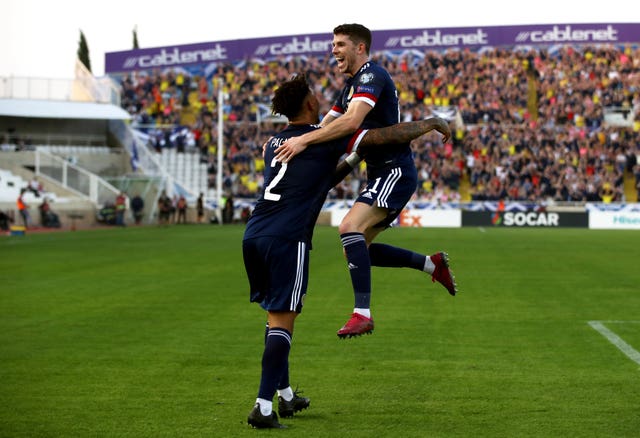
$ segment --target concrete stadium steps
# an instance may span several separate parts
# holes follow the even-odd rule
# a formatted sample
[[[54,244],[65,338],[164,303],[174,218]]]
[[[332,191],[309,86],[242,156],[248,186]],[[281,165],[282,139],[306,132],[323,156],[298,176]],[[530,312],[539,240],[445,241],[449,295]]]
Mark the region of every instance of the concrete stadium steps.
[[[37,149],[48,153],[57,155],[70,156],[76,154],[92,154],[107,155],[112,153],[112,148],[105,146],[86,146],[78,145],[80,146],[68,145],[37,145]]]
[[[14,173],[10,170],[6,169],[0,169],[0,202],[15,203],[22,189],[27,189],[29,185],[30,179],[25,179],[22,175]],[[60,197],[54,192],[44,189],[36,196],[32,191],[28,190],[23,195],[24,202],[30,205],[39,205],[44,198],[48,198],[50,202],[65,202],[69,199]],[[43,184],[43,179],[41,178],[38,180]]]
[[[189,189],[196,197],[200,192],[207,193],[208,187],[208,174],[207,165],[200,162],[200,155],[197,153],[180,153],[173,149],[163,149],[160,155],[160,164],[168,173],[180,183]]]
[[[44,190],[37,196],[31,191],[25,191],[23,199],[28,207],[30,219],[30,228],[42,229],[40,213],[38,208],[45,198],[49,200],[53,212],[58,215],[64,229],[87,228],[95,225],[95,207],[90,201],[82,199],[72,194],[48,178],[38,178],[44,184]],[[0,210],[8,214],[14,225],[22,225],[16,202],[21,189],[27,187],[30,179],[35,174],[23,168],[18,168],[15,173],[8,169],[0,169]]]

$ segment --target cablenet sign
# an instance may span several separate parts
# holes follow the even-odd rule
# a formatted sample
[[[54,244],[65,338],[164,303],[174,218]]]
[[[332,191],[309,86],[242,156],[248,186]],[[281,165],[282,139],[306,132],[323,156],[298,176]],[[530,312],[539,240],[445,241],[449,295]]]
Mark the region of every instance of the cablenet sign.
[[[522,45],[550,45],[566,43],[577,44],[640,44],[640,23],[566,24],[445,28],[433,28],[394,30],[373,30],[372,52],[383,52],[394,53],[408,51],[447,50],[452,48],[476,50],[486,47],[512,47]],[[277,60],[290,56],[330,56],[333,37],[330,30],[326,33],[222,41],[105,53],[105,70],[106,74],[158,68],[183,67],[191,66],[196,70],[205,71],[207,66],[217,63],[234,63],[254,59],[265,61]]]

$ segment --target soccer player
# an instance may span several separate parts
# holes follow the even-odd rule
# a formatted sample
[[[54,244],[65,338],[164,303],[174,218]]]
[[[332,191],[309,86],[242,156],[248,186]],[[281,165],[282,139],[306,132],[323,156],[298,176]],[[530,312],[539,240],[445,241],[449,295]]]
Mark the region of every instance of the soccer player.
[[[248,417],[248,423],[257,428],[283,428],[273,408],[273,398],[278,392],[278,412],[281,417],[288,417],[309,406],[310,401],[291,389],[289,382],[288,361],[294,327],[294,321],[302,309],[308,281],[309,257],[314,227],[329,189],[347,175],[359,161],[358,153],[352,153],[336,167],[341,156],[359,146],[360,153],[366,153],[377,145],[384,145],[392,141],[408,141],[434,129],[448,139],[450,131],[446,122],[438,118],[398,124],[382,129],[358,130],[354,135],[322,143],[322,147],[309,148],[287,163],[278,162],[273,151],[288,138],[319,130],[319,104],[304,76],[298,76],[281,85],[275,92],[272,102],[272,112],[288,117],[289,125],[265,144],[264,188],[247,224],[243,238],[243,257],[250,288],[250,301],[259,303],[268,314],[260,384],[256,402]]]
[[[409,267],[431,273],[432,281],[439,281],[453,297],[457,291],[455,280],[449,269],[448,255],[441,251],[430,256],[388,245],[372,243],[376,236],[388,227],[399,215],[417,188],[417,174],[409,143],[398,141],[367,153],[365,159],[367,170],[367,184],[339,226],[339,231],[351,278],[354,295],[354,310],[349,320],[337,333],[340,338],[358,336],[373,331],[374,325],[370,309],[371,285],[371,266],[398,267]],[[277,152],[277,158],[286,162],[309,145],[329,141],[352,133],[359,128],[372,128],[392,125],[399,122],[399,109],[398,92],[391,77],[386,70],[369,59],[372,32],[361,24],[342,24],[333,30],[333,54],[340,72],[349,76],[346,85],[329,113],[321,122],[323,128],[286,141]]]

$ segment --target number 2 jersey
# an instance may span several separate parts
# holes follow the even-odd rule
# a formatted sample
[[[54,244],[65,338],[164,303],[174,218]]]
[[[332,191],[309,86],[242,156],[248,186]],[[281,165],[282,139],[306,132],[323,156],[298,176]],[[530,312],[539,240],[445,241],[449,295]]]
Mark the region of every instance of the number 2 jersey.
[[[276,162],[274,151],[288,138],[300,136],[316,129],[323,129],[316,125],[288,125],[285,129],[268,141],[265,150],[264,188],[248,221],[244,235],[245,240],[256,237],[273,236],[307,243],[310,248],[314,227],[328,192],[331,188],[331,180],[339,159],[344,153],[348,153],[359,140],[362,131],[356,132],[353,136],[309,146],[287,163]]]

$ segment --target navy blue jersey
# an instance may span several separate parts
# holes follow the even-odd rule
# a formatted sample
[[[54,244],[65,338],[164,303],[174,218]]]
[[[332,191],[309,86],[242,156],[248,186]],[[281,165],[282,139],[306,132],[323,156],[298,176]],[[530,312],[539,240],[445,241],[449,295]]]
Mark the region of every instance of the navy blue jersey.
[[[388,72],[373,61],[367,61],[354,76],[348,79],[346,84],[329,114],[334,117],[338,117],[347,112],[350,101],[362,101],[373,107],[365,118],[361,127],[365,129],[372,128],[386,127],[400,122],[398,93],[394,83]],[[410,145],[407,143],[391,145],[376,146],[364,157],[368,168],[388,167],[390,165],[406,164],[412,161]]]
[[[269,140],[265,150],[264,188],[246,227],[244,239],[268,236],[275,236],[306,243],[310,246],[314,227],[330,187],[331,179],[339,159],[348,149],[351,143],[351,138],[344,138],[308,147],[287,163],[276,162],[273,151],[282,144],[286,139],[299,136],[319,128],[315,125],[290,125],[284,130]]]

